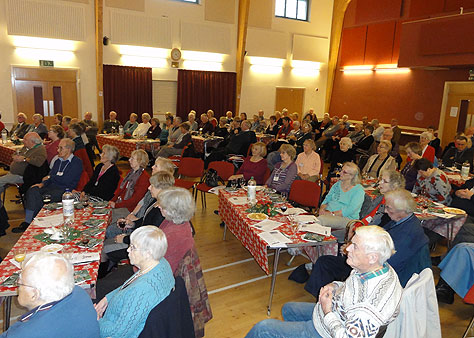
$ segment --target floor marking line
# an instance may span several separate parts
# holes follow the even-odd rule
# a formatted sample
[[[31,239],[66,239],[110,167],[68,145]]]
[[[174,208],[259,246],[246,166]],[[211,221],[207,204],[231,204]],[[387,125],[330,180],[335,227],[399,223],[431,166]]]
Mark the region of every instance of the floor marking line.
[[[233,288],[251,283],[267,278],[271,277],[271,275],[265,275],[241,282],[233,284],[217,289],[209,291],[208,292],[209,295],[228,290]],[[290,268],[277,272],[277,275],[291,271],[295,270],[297,268],[295,267],[291,268]]]
[[[253,256],[252,258],[250,258],[226,264],[211,268],[210,268],[203,270],[203,273],[214,271],[220,269],[225,268],[243,263],[254,260]],[[274,253],[271,253],[267,255],[270,256],[274,255]]]

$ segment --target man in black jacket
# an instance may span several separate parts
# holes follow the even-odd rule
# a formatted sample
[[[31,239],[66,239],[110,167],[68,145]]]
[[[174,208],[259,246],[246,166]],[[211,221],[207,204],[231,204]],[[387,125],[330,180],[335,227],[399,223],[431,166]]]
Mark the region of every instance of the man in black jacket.
[[[447,167],[457,166],[460,167],[464,162],[468,162],[470,165],[470,171],[473,172],[473,158],[474,154],[473,152],[473,148],[468,148],[468,139],[464,136],[460,135],[455,138],[455,148],[448,149],[443,156],[442,160],[444,165]]]

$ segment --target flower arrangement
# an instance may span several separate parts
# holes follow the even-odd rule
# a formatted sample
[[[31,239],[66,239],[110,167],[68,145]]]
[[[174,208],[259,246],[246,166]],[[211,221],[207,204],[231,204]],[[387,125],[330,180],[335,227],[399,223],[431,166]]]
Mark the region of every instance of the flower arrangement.
[[[271,217],[278,215],[278,211],[275,208],[273,202],[272,202],[268,200],[259,200],[255,205],[246,210],[247,212],[252,213],[263,213]]]

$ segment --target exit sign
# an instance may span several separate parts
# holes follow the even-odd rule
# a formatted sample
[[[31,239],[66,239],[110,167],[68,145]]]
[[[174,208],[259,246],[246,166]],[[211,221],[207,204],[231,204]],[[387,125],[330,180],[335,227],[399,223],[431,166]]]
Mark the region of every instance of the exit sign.
[[[39,60],[39,65],[42,67],[54,67],[54,61],[50,60]]]
[[[469,70],[469,76],[468,80],[473,81],[474,81],[474,69],[470,69],[472,70]]]

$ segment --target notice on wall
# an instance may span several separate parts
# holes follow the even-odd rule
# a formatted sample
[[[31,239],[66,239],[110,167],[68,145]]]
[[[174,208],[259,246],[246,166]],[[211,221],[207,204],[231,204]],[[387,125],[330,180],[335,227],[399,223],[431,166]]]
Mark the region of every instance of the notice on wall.
[[[458,112],[458,107],[451,107],[450,110],[450,117],[456,117]]]

